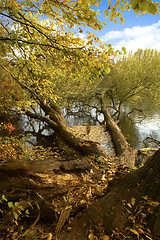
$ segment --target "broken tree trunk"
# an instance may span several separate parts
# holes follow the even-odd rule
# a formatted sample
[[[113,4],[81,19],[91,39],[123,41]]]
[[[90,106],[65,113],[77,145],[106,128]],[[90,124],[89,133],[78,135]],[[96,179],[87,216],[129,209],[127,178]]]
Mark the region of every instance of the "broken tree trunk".
[[[106,235],[112,233],[112,230],[117,229],[120,231],[124,229],[128,224],[129,220],[134,213],[137,206],[142,203],[142,199],[145,198],[146,204],[149,203],[155,206],[153,213],[150,213],[148,218],[146,217],[145,221],[147,225],[155,236],[155,239],[159,239],[160,235],[160,203],[159,205],[160,199],[160,150],[158,150],[152,157],[148,159],[144,166],[138,170],[128,174],[120,178],[118,182],[114,183],[109,186],[108,192],[105,196],[94,203],[80,215],[75,218],[72,223],[69,227],[72,230],[69,232],[62,232],[58,234],[58,239],[63,240],[63,239],[68,240],[73,239],[77,240],[82,239],[88,239],[89,230],[94,229],[97,225],[97,227],[104,228]],[[147,215],[147,212],[142,212],[143,216]],[[126,211],[128,207],[129,211]]]

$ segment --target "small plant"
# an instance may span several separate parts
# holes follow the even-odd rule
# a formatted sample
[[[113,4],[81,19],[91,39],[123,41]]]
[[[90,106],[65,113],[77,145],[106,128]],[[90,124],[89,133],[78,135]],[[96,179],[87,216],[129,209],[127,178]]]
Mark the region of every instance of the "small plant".
[[[109,169],[109,167],[106,161],[103,157],[97,157],[99,158],[95,157],[94,160],[95,163],[105,170]]]
[[[4,158],[2,159],[15,158],[13,159],[21,158],[25,159],[29,158],[28,154],[28,150],[26,145],[25,144],[25,139],[23,138],[19,140],[17,137],[10,136],[6,136],[4,137],[0,137],[0,157]]]
[[[24,216],[29,217],[29,210],[27,209],[25,210],[22,205],[18,202],[13,203],[13,202],[8,201],[5,195],[2,195],[0,202],[1,204],[6,203],[7,203],[8,210],[7,212],[3,210],[0,207],[0,211],[3,217],[8,213],[11,217],[13,222],[17,225],[18,225],[17,221],[19,220],[22,215],[26,215]]]
[[[11,125],[13,124],[9,123],[3,122],[5,123],[1,122],[0,125],[0,130],[8,130],[10,132],[14,131],[16,129]]]

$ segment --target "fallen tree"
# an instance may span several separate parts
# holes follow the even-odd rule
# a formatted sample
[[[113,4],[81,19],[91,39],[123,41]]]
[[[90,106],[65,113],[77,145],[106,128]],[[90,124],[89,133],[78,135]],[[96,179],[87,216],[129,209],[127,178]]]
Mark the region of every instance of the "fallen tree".
[[[40,107],[45,113],[46,116],[39,115],[31,112],[30,110],[25,113],[32,118],[38,119],[47,123],[51,129],[53,129],[59,138],[66,144],[83,155],[94,155],[100,157],[100,156],[107,157],[107,155],[99,143],[91,141],[86,141],[76,136],[70,131],[70,127],[68,126],[60,108],[59,108],[54,104],[46,104],[40,99],[38,99]],[[108,130],[111,136],[118,161],[117,162],[128,167],[135,167],[135,159],[137,151],[131,148],[117,124],[110,115],[108,111],[105,103],[104,96],[100,96],[101,110],[104,116],[106,129]]]
[[[69,240],[72,239],[78,240],[81,239],[88,239],[89,234],[91,229],[95,236],[97,231],[98,233],[98,229],[103,228],[106,235],[111,235],[112,231],[118,229],[118,231],[121,231],[128,227],[131,229],[130,236],[135,233],[136,237],[141,234],[145,237],[145,233],[141,230],[142,226],[142,222],[145,221],[145,223],[151,230],[155,239],[159,239],[160,235],[160,227],[159,229],[160,221],[160,180],[159,176],[160,168],[160,149],[148,160],[143,167],[136,171],[131,172],[109,186],[107,194],[103,197],[94,203],[87,209],[81,214],[77,216],[69,227],[70,231],[65,231],[58,234],[58,239],[62,240],[65,239]],[[148,203],[148,208],[153,209],[149,213],[145,208]],[[145,204],[141,201],[144,200]],[[137,213],[139,210],[139,216]]]

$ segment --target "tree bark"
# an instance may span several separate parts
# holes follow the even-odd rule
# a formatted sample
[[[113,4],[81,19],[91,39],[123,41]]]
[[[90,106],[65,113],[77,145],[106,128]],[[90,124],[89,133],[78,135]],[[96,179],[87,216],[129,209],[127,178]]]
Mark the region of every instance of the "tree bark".
[[[99,98],[101,106],[101,112],[103,113],[105,120],[107,130],[109,131],[112,139],[113,144],[115,149],[116,155],[119,159],[120,163],[129,167],[134,167],[135,165],[135,159],[136,151],[132,148],[131,148],[129,144],[126,140],[123,134],[117,124],[113,119],[109,113],[107,109],[107,106],[105,102],[104,95],[101,95]]]
[[[68,126],[64,117],[60,109],[54,104],[45,104],[44,101],[40,101],[40,105],[41,109],[45,112],[45,116],[41,116],[33,113],[29,111],[26,112],[26,114],[33,118],[36,118],[45,122],[49,125],[49,127],[53,129],[61,140],[67,145],[77,151],[83,155],[91,155],[107,157],[108,156],[99,143],[91,141],[85,141],[80,138],[76,137],[73,133],[71,133],[69,126]],[[135,161],[136,151],[130,147],[123,134],[120,129],[107,110],[107,106],[106,106],[104,97],[103,95],[99,98],[101,106],[101,111],[104,115],[105,120],[107,129],[110,133],[117,157],[118,157],[118,163],[128,167],[134,167],[135,165]],[[50,119],[46,116],[49,115]]]
[[[108,156],[101,146],[98,142],[88,141],[86,141],[78,137],[76,137],[72,132],[71,134],[70,128],[67,124],[65,119],[61,111],[56,105],[52,104],[48,105],[41,102],[40,106],[45,113],[46,116],[42,116],[31,112],[32,111],[26,111],[26,114],[32,118],[38,119],[47,123],[51,129],[53,129],[61,140],[70,147],[77,151],[83,155],[91,155],[107,157]],[[50,118],[46,117],[50,115]]]
[[[135,199],[135,204],[133,208],[133,212],[142,199],[142,197],[150,197],[153,201],[160,202],[160,149],[148,160],[143,167],[136,171],[132,172],[121,178],[120,178],[118,182],[114,183],[109,186],[108,192],[105,196],[94,203],[86,210],[79,216],[77,216],[69,227],[71,228],[71,232],[62,232],[58,234],[58,239],[63,240],[63,239],[67,240],[76,239],[74,240],[84,239],[88,239],[89,231],[90,229],[94,229],[94,226],[98,226],[105,229],[106,234],[110,234],[116,228],[120,231],[126,227],[128,222],[128,218],[130,214],[126,209],[126,205],[123,203],[130,203],[133,198]],[[160,235],[160,228],[157,226],[160,226],[160,204],[150,216],[147,222],[148,226],[151,230],[154,235],[159,239]]]

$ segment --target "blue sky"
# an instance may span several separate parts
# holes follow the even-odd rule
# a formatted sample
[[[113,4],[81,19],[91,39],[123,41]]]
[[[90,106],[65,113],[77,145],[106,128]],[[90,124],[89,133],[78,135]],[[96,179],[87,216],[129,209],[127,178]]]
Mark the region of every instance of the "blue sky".
[[[112,23],[114,22],[109,22],[109,19],[104,16],[103,12],[107,9],[108,5],[106,0],[102,0],[102,2],[100,8],[97,8],[101,14],[98,18],[101,21],[106,21],[107,25],[107,26],[102,27],[104,28],[100,31],[91,31],[101,39],[103,43],[111,43],[115,48],[120,50],[123,46],[126,47],[127,51],[135,51],[139,48],[143,48],[144,49],[148,48],[153,49],[151,48],[160,50],[160,15],[145,14],[143,17],[141,16],[136,17],[136,14],[132,11],[127,11],[123,16],[125,19],[125,23],[123,24],[120,23],[120,20],[118,20],[117,24]]]

